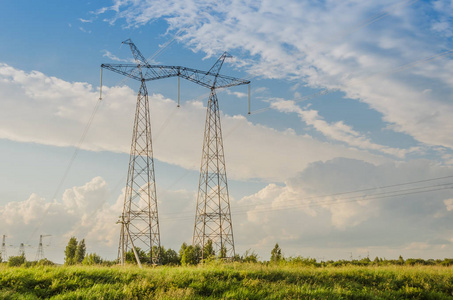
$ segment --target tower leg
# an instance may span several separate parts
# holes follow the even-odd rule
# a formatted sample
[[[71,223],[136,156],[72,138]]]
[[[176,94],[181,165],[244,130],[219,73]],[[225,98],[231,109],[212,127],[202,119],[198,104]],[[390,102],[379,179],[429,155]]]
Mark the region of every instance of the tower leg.
[[[225,162],[218,101],[215,89],[211,89],[211,93],[209,99],[207,109],[204,140],[197,201],[193,240],[193,245],[202,247],[202,259],[205,258],[204,247],[207,242],[211,240],[216,254],[220,257],[225,258],[233,258],[235,254],[232,223],[230,208]]]
[[[147,88],[144,81],[142,81],[139,93],[137,99],[136,111],[132,139],[128,174],[126,188],[121,224],[120,242],[118,250],[118,261],[123,264],[125,260],[126,253],[133,249],[133,245],[145,253],[149,259],[148,263],[157,264],[160,262],[160,237],[158,217],[157,200],[152,146],[151,133],[151,128]]]

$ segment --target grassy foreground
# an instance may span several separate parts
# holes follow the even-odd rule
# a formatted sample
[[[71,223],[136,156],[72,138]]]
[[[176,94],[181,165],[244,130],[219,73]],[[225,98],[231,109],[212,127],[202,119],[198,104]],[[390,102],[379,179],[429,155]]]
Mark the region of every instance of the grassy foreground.
[[[453,299],[453,268],[434,266],[412,266],[364,267],[355,266],[318,268],[298,266],[276,266],[270,265],[236,264],[213,264],[195,267],[162,267],[139,269],[135,267],[39,267],[29,268],[0,266],[0,299],[37,299],[41,298],[64,299],[196,299],[202,298],[221,299]]]

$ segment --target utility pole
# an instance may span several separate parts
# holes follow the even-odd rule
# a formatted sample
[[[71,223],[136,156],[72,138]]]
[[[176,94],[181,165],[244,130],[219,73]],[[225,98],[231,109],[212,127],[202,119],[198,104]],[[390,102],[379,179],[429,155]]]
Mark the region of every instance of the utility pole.
[[[37,252],[35,261],[36,260],[37,261],[41,260],[45,258],[43,246],[43,238],[52,236],[50,235],[40,235],[39,243]]]

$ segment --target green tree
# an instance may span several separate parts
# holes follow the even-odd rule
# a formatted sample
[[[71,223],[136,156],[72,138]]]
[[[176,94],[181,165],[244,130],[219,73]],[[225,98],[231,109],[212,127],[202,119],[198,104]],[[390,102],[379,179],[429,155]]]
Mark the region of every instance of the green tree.
[[[217,256],[221,259],[225,258],[227,254],[226,248],[223,246],[222,246],[219,251],[219,256]]]
[[[180,259],[177,252],[175,250],[169,249],[166,252],[166,258],[169,265],[179,265],[180,263]]]
[[[87,255],[86,255],[83,260],[82,263],[84,265],[99,265],[103,263],[103,261],[101,257],[95,253],[91,253]]]
[[[54,266],[55,264],[55,263],[45,258],[40,260],[37,263],[38,266]]]
[[[183,242],[179,251],[179,256],[180,260],[181,260],[185,250],[188,246],[186,242]]]
[[[185,248],[183,255],[181,259],[181,264],[184,265],[197,265],[200,261],[201,252],[201,248],[198,246],[193,247],[193,246],[190,245]]]
[[[205,245],[203,249],[203,258],[205,259],[209,259],[215,256],[215,252],[213,246],[212,240],[210,239],[209,238]]]
[[[71,237],[65,250],[65,265],[74,265],[76,262],[76,257],[77,247],[78,245],[77,240],[75,237]]]
[[[250,249],[247,249],[242,259],[243,262],[248,263],[257,263],[258,261],[258,254],[254,251]]]
[[[138,247],[135,247],[137,253],[141,263],[144,264],[148,263],[149,261],[149,257],[146,253],[145,251]],[[128,263],[137,264],[137,263],[133,250],[133,248],[126,253],[126,262]]]
[[[167,251],[162,245],[161,247],[160,253],[161,255],[161,264],[164,265],[179,265],[180,263],[180,259],[177,252],[169,248]]]
[[[10,256],[8,259],[8,266],[11,267],[17,267],[22,265],[26,263],[26,259],[24,254],[22,254],[18,256]]]
[[[282,251],[277,242],[271,252],[271,261],[274,262],[279,262],[282,258]]]
[[[82,262],[84,258],[86,253],[86,248],[85,241],[83,238],[78,244],[75,255],[75,263],[82,263]]]

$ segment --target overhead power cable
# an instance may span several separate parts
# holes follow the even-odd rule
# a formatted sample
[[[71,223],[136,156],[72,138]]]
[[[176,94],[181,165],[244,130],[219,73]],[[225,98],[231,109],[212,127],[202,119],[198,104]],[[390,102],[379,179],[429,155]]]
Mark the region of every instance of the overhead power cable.
[[[367,201],[392,197],[415,194],[431,192],[449,189],[453,189],[453,182],[449,182],[445,183],[442,183],[420,187],[416,187],[383,192],[367,195],[360,195],[340,198],[335,201],[324,201],[283,206],[278,208],[278,210],[302,207],[323,206],[335,205],[343,203]],[[364,189],[328,194],[319,195],[293,200],[285,201],[285,203],[297,201],[297,202],[311,200],[319,198],[323,198],[339,196],[381,189],[385,189],[404,186],[413,184],[422,183],[451,178],[453,178],[453,176],[444,176],[435,178],[390,185]],[[176,217],[163,218],[163,220],[184,219],[190,219],[189,214],[187,217],[180,213],[176,212],[172,213],[166,213],[166,215],[181,215]],[[249,205],[236,205],[234,209],[263,205],[272,205],[272,202],[267,202],[263,203],[257,203]],[[249,210],[235,210],[234,213],[239,214],[247,213]],[[277,209],[275,208],[262,208],[264,209],[258,211],[272,211]]]

